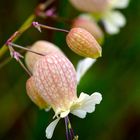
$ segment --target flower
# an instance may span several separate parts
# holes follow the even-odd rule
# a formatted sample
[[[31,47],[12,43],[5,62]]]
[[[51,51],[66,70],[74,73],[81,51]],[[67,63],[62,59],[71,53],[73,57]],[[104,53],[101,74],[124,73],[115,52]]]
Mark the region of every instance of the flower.
[[[102,99],[102,97],[100,93],[96,92],[90,95],[83,93],[80,94],[79,99],[77,96],[77,87],[76,72],[71,62],[61,53],[55,52],[51,52],[37,61],[34,66],[33,71],[32,81],[35,89],[40,97],[53,109],[55,113],[54,118],[56,117],[56,118],[46,129],[46,136],[49,140],[52,136],[55,128],[57,124],[61,118],[65,118],[70,113],[77,116],[81,118],[85,118],[87,113],[92,113],[95,109],[95,105],[100,103]],[[28,91],[28,94],[30,94],[30,91]]]
[[[100,103],[102,99],[102,97],[100,93],[96,92],[94,93],[89,96],[88,94],[82,93],[81,93],[79,97],[71,107],[69,114],[70,113],[71,113],[76,116],[83,119],[84,118],[85,118],[87,113],[91,113],[95,111],[95,106],[96,104],[100,104]],[[49,139],[51,139],[56,126],[61,118],[62,118],[66,117],[66,113],[68,116],[67,112],[65,113],[61,116],[56,118],[53,122],[50,123],[46,129],[46,137]]]
[[[109,10],[111,11],[106,11],[102,17],[102,19],[101,19],[104,25],[106,32],[110,34],[115,34],[119,33],[121,27],[125,26],[126,22],[126,21],[125,17],[121,14],[122,13],[116,10]]]
[[[115,34],[119,33],[121,27],[124,27],[126,23],[126,20],[123,14],[117,10],[115,9],[123,9],[127,7],[129,3],[129,0],[110,0],[109,8],[105,11],[102,13],[100,18],[102,21],[104,25],[106,32],[110,34]]]
[[[127,7],[129,3],[129,0],[86,0],[88,1],[82,0],[70,0],[71,3],[78,9],[85,12],[88,12],[88,14],[93,16],[97,21],[101,21],[100,20],[103,22],[106,32],[110,34],[117,34],[120,30],[121,27],[125,26],[126,22],[126,20],[122,13],[115,9],[122,9]]]
[[[56,51],[62,53],[64,53],[58,48],[60,47],[58,47],[54,44],[50,42],[42,40],[40,40],[36,42],[30,47],[31,50],[36,52],[41,53],[45,55],[47,55],[49,53]],[[32,72],[33,70],[33,68],[35,64],[39,59],[43,57],[43,56],[30,52],[27,52],[25,56],[25,62],[28,69]]]

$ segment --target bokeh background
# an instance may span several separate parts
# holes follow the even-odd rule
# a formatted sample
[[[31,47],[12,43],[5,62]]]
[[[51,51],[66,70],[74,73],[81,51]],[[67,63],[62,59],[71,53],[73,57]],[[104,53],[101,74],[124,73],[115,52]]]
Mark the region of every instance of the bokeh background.
[[[71,121],[76,134],[78,134],[80,140],[140,140],[140,0],[131,0],[128,8],[121,11],[126,17],[127,21],[127,25],[123,28],[119,34],[111,36],[106,35],[103,47],[103,57],[98,59],[97,61],[82,79],[78,88],[78,94],[82,91],[90,94],[96,91],[102,92],[103,99],[100,105],[97,105],[95,112],[87,115],[86,119],[82,120],[74,116],[70,116]],[[28,76],[15,60],[10,60],[8,51],[4,58],[0,58],[0,140],[45,140],[45,128],[52,120],[53,112],[47,113],[45,111],[41,110],[34,104],[31,101],[26,94],[25,86]],[[2,46],[9,36],[18,29],[18,28],[33,11],[39,1],[35,0],[0,0],[0,46]],[[32,28],[19,38],[16,42],[17,43],[24,46],[29,45],[38,40],[43,39],[51,41],[61,47],[68,57],[76,67],[78,60],[82,58],[78,56],[68,49],[65,40],[65,34],[42,30],[44,31],[40,34],[36,29]],[[55,5],[57,8],[57,13],[62,17],[69,19],[75,17],[78,13],[70,4],[67,0],[56,0]],[[65,139],[65,129],[64,122],[62,119],[58,125],[53,136],[53,140],[61,140]],[[53,19],[41,20],[39,19],[40,22],[57,27],[69,29],[70,27],[67,23],[51,20]]]

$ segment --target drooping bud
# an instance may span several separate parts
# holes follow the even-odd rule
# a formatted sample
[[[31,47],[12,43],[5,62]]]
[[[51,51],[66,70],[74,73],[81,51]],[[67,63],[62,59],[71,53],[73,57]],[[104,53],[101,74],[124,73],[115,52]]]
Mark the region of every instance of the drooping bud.
[[[87,12],[91,12],[98,13],[105,11],[108,7],[109,5],[111,0],[70,0],[71,4],[77,9],[81,11]]]
[[[87,31],[85,29],[79,28],[72,28],[68,34],[66,38],[66,41],[68,45],[70,48],[71,49],[76,53],[80,55],[85,57],[96,58],[101,57],[101,54],[102,50],[100,46],[93,36]]]
[[[47,55],[49,53],[56,51],[62,53],[60,49],[55,45],[54,44],[47,41],[38,41],[32,45],[30,49],[33,51],[35,51],[42,54]],[[27,52],[25,56],[25,62],[28,68],[32,73],[34,65],[36,62],[36,61],[43,57],[43,56],[30,52]]]
[[[75,27],[77,27],[85,29],[93,35],[97,41],[101,44],[103,40],[104,36],[102,30],[101,29],[91,16],[87,14],[84,14],[80,16],[75,19],[72,25],[73,29]]]
[[[42,109],[44,108],[45,109],[49,107],[49,106],[43,99],[40,95],[37,89],[33,80],[33,77],[32,77],[29,79],[28,80],[26,83],[26,87],[27,93],[31,100],[38,106]]]
[[[41,59],[37,61],[34,67],[33,72],[33,79],[35,83],[35,85],[38,90],[40,95],[54,110],[56,114],[56,115],[62,112],[64,112],[70,110],[70,108],[73,102],[77,99],[76,90],[77,86],[76,77],[76,73],[74,68],[72,64],[63,54],[56,52],[52,52],[45,56]]]

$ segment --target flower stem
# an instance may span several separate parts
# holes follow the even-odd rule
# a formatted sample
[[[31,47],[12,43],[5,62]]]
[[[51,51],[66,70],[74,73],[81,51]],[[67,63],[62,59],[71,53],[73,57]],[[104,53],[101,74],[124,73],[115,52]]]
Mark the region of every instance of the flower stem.
[[[32,24],[32,21],[35,20],[36,16],[34,14],[30,16],[27,18],[27,19],[19,29],[19,30],[14,33],[8,40],[9,41],[14,41],[18,39]],[[0,58],[4,56],[3,55],[7,52],[8,49],[7,44],[4,44],[0,50]]]
[[[12,35],[11,36],[5,44],[1,47],[0,52],[0,58],[4,56],[4,55],[7,51],[8,50],[7,43],[8,42],[12,42],[17,40],[25,31],[31,27],[33,21],[36,19],[37,15],[38,14],[34,13],[33,14],[29,16],[19,29]],[[41,11],[45,10],[48,6],[54,2],[54,0],[47,0],[47,1],[36,6],[38,7],[34,8],[37,10],[41,10]]]
[[[67,30],[57,28],[49,26],[44,25],[37,22],[33,22],[32,25],[40,31],[41,27],[42,28],[50,30],[59,31],[60,32],[69,33],[69,31]]]
[[[20,59],[18,61],[22,68],[26,71],[29,76],[32,76],[31,72],[27,69]]]
[[[26,48],[22,46],[15,44],[11,42],[10,41],[9,46],[11,46],[17,48],[24,49],[22,50],[28,51],[34,53],[38,55],[45,56],[44,54],[40,53],[39,53],[28,48]]]
[[[21,58],[24,58],[21,54],[15,51],[13,47],[9,45],[8,47],[10,52],[11,57],[15,59],[20,65],[27,73],[29,76],[32,76],[32,74],[26,67],[21,60]]]

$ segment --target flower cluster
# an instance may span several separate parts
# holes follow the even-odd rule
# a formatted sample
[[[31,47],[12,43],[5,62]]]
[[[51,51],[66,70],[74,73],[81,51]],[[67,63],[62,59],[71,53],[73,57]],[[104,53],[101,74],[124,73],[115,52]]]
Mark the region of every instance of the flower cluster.
[[[56,116],[56,120],[55,120],[47,127],[46,132],[46,136],[49,140],[51,138],[55,127],[59,120],[68,116],[69,112],[81,118],[85,118],[87,113],[92,113],[95,109],[95,105],[101,103],[99,102],[103,99],[100,93],[96,92],[91,95],[90,95],[83,93],[80,94],[79,99],[77,96],[77,76],[79,77],[76,73],[74,66],[72,64],[61,51],[56,46],[51,43],[44,41],[38,41],[30,48],[35,51],[35,50],[41,53],[42,52],[46,55],[44,56],[39,56],[30,52],[29,51],[26,55],[26,61],[27,67],[31,70],[32,74],[26,85],[27,89],[27,92],[32,101],[36,104],[41,108],[47,109],[51,108],[55,111],[54,119]]]
[[[87,113],[91,113],[95,111],[95,105],[100,103],[102,99],[102,95],[98,92],[95,92],[90,95],[82,92],[79,97],[77,94],[77,87],[80,81],[82,76],[84,76],[88,69],[96,62],[97,58],[102,57],[102,49],[100,45],[104,40],[104,34],[97,22],[102,21],[106,30],[110,34],[114,34],[119,32],[120,28],[124,26],[126,22],[124,16],[118,11],[115,9],[121,9],[127,7],[129,0],[69,0],[74,7],[83,12],[86,12],[73,20],[70,31],[64,29],[60,29],[53,27],[47,26],[34,21],[27,27],[31,27],[31,25],[36,28],[41,32],[43,28],[50,30],[60,31],[66,33],[66,38],[65,38],[67,45],[70,49],[77,54],[85,58],[78,62],[76,70],[71,62],[59,48],[59,47],[54,44],[50,42],[41,40],[34,43],[30,48],[26,48],[19,45],[13,43],[17,36],[27,28],[21,30],[14,33],[8,40],[5,45],[8,46],[11,56],[17,60],[30,76],[26,83],[27,94],[30,98],[38,107],[48,112],[51,108],[54,112],[53,120],[46,129],[46,137],[51,140],[55,128],[60,119],[64,118],[66,127],[66,134],[67,140],[71,139],[72,140],[77,140],[78,138],[74,133],[68,116],[70,113],[80,118],[86,118]],[[37,8],[36,14],[41,17],[54,17],[55,8],[44,11],[47,8],[44,6],[48,4],[46,1],[45,5],[40,5]],[[22,49],[28,52],[25,55],[25,59],[26,67],[20,59],[24,57],[14,49],[14,47]],[[27,23],[23,25],[27,25]]]
[[[91,18],[93,25],[95,21],[102,21],[102,22],[104,25],[106,32],[110,34],[115,34],[119,32],[121,27],[123,27],[126,23],[125,17],[117,10],[115,9],[123,9],[127,7],[129,3],[129,0],[85,0],[69,0],[74,7],[83,12],[85,12],[85,16],[90,17],[90,20]],[[88,18],[84,18],[86,19]]]
[[[97,24],[100,22],[103,24],[106,32],[111,35],[119,33],[121,27],[125,26],[126,22],[126,20],[122,13],[117,10],[119,9],[123,9],[127,7],[129,3],[129,0],[85,0],[69,0],[72,5],[77,9],[83,13],[81,14],[73,20],[72,27],[79,27],[85,29],[93,35],[98,42],[99,44],[103,44],[104,40],[104,33],[102,28]],[[79,61],[77,68],[78,74],[81,70],[83,74],[81,74],[78,78],[78,80],[80,80],[82,76],[86,73],[89,68],[96,62],[96,58],[92,59],[90,58],[86,58],[84,59]]]

